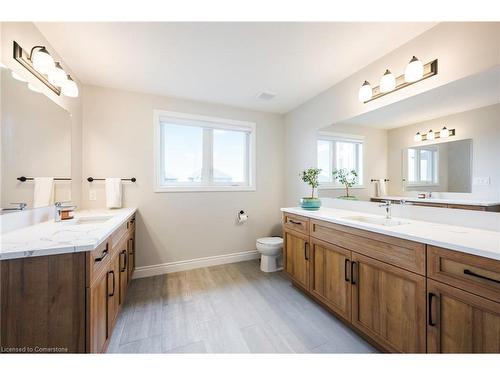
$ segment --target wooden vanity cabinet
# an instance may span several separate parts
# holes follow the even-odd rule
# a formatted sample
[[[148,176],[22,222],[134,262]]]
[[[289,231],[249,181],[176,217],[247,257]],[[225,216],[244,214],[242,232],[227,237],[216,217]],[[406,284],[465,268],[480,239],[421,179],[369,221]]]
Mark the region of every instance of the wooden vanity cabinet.
[[[87,317],[89,318],[87,324],[87,347],[86,351],[92,353],[100,353],[104,347],[108,339],[108,284],[109,276],[106,268],[96,279],[87,290]]]
[[[284,268],[293,280],[303,288],[307,290],[309,289],[309,238],[306,234],[287,229],[284,233]]]

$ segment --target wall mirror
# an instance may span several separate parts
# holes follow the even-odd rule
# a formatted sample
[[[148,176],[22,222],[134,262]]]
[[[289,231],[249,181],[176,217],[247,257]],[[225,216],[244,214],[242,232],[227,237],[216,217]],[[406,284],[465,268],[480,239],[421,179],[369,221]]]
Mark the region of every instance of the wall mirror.
[[[27,208],[41,207],[49,205],[56,201],[66,201],[71,199],[71,118],[68,112],[42,93],[34,86],[13,77],[16,75],[6,68],[0,68],[1,76],[1,201],[2,213],[14,212],[17,203],[26,203]],[[35,200],[35,177],[52,177],[54,181],[48,202],[44,197]]]
[[[376,200],[382,197],[396,201],[403,199],[417,199],[424,194],[428,198],[446,200],[483,202],[490,204],[500,201],[500,99],[497,92],[500,85],[500,66],[462,79],[322,128],[317,133],[317,147],[316,154],[317,166],[321,169],[319,197],[345,198],[361,200]],[[357,180],[349,186],[349,193],[342,183],[332,175],[333,170],[341,168],[356,172]],[[427,137],[431,130],[433,135]]]

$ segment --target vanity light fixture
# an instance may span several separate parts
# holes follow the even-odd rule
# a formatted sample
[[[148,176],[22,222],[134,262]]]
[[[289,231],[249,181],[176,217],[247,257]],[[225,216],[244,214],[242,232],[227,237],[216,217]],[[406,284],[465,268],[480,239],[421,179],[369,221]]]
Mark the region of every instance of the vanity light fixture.
[[[436,131],[435,133],[432,129],[426,134],[422,134],[419,132],[416,133],[414,137],[414,141],[416,142],[432,140],[443,138],[447,138],[456,134],[455,129],[448,129],[445,127],[440,131]]]
[[[366,103],[400,89],[408,86],[425,79],[432,77],[438,73],[438,60],[436,59],[423,65],[420,60],[415,56],[413,56],[406,68],[404,74],[396,77],[387,69],[380,80],[380,85],[375,87],[368,93],[367,83],[367,81],[364,82],[359,91],[358,96],[360,102]]]
[[[13,58],[49,88],[58,96],[62,94],[69,97],[77,97],[79,93],[78,87],[74,80],[66,73],[59,62],[55,62],[50,54],[44,46],[34,46],[29,54],[15,41],[13,43]]]

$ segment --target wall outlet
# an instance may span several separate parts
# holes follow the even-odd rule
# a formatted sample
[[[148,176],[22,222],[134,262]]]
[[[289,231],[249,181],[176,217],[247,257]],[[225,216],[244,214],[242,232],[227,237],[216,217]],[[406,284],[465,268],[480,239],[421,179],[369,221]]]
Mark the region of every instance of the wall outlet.
[[[474,180],[473,184],[476,185],[484,186],[486,185],[490,185],[490,177],[475,177]]]
[[[89,200],[92,201],[96,201],[97,199],[97,195],[95,190],[89,190]]]

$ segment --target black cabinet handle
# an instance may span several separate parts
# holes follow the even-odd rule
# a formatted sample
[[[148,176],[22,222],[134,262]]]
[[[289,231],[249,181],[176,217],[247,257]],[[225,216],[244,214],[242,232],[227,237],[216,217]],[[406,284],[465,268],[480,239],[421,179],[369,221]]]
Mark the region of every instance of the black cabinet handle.
[[[356,262],[351,262],[351,275],[350,273],[351,280],[351,284],[354,285],[356,284],[356,281],[354,276],[355,274],[354,275],[354,270],[355,266],[357,266]]]
[[[291,219],[289,219],[288,222],[294,224],[298,225],[302,225],[302,223],[298,221],[295,221]]]
[[[113,297],[115,293],[115,278],[114,271],[110,271],[109,270],[108,275],[111,274],[113,277],[113,286],[112,293],[107,295],[109,296],[107,297]]]
[[[123,272],[126,271],[127,267],[127,252],[128,251],[124,250],[119,254],[122,255],[123,255],[124,262],[123,263],[123,268],[119,270],[121,271],[119,272]]]
[[[307,250],[308,244],[308,242],[305,242],[304,245],[304,257],[307,262],[309,259]]]
[[[345,281],[348,282],[350,281],[350,278],[348,276],[348,269],[350,261],[350,260],[346,258],[345,261],[344,274],[345,272]]]
[[[500,280],[498,280],[484,276],[477,274],[472,271],[468,269],[464,269],[463,273],[467,275],[479,278],[490,281],[500,284]]]
[[[109,254],[108,249],[107,249],[103,251],[100,257],[94,259],[94,262],[100,262],[104,260],[108,255]]]
[[[132,254],[134,253],[134,241],[131,237],[129,240],[129,253]]]
[[[437,297],[436,296],[435,294],[430,292],[429,294],[428,292],[428,322],[429,326],[433,326],[437,325],[433,322],[432,311],[432,305],[433,297]]]

